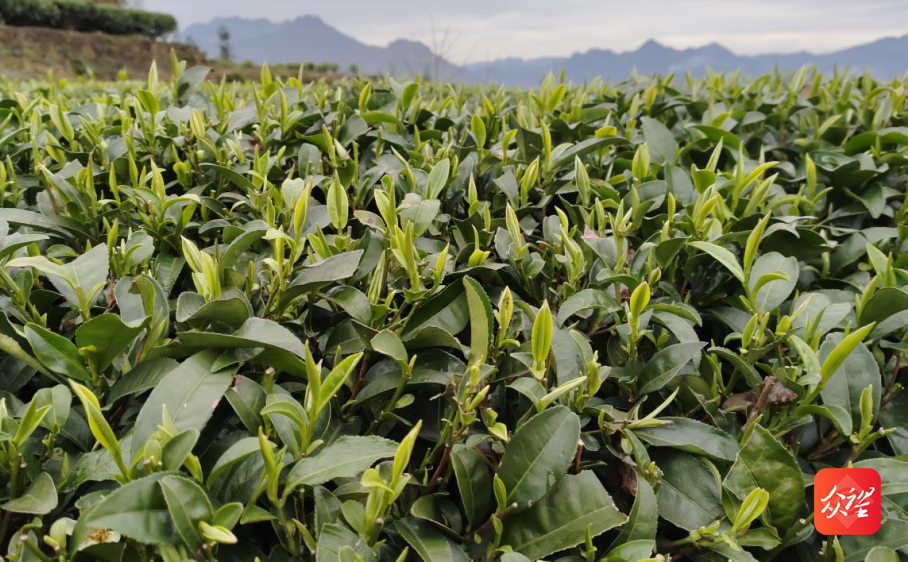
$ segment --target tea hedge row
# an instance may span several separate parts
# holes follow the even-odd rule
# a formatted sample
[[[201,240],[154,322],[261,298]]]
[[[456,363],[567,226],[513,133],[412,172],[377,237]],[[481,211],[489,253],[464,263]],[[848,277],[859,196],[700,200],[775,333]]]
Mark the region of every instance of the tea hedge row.
[[[207,83],[207,69],[175,63],[172,81],[160,81],[154,67],[146,83],[0,82],[0,470],[3,546],[9,560],[508,560],[895,560],[908,554],[908,397],[903,390],[908,300],[906,269],[908,134],[904,79],[882,83],[865,76],[804,69],[791,76],[642,77],[569,86],[550,77],[532,91],[386,80],[307,84],[274,80],[266,66],[258,83]],[[811,481],[821,467],[874,467],[882,476],[883,524],[873,536],[823,537],[813,528]]]
[[[117,35],[139,34],[155,38],[177,31],[177,24],[175,18],[168,14],[149,12],[96,3],[90,0],[0,0],[0,22],[8,25],[44,27],[90,32],[100,32]]]

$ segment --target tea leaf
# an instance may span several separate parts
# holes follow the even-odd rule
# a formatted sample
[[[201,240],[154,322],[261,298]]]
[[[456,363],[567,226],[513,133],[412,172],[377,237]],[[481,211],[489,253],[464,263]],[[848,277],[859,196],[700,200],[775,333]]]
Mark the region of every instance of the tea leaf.
[[[504,539],[516,551],[531,559],[538,559],[581,543],[585,540],[588,531],[594,537],[625,522],[627,518],[617,510],[608,494],[592,471],[583,471],[579,474],[566,476],[544,497],[529,509],[511,516],[506,520]]]
[[[548,493],[565,473],[576,452],[580,429],[578,416],[563,406],[556,406],[533,417],[516,432],[506,448],[498,473],[507,490],[507,501],[516,503],[521,509]]]

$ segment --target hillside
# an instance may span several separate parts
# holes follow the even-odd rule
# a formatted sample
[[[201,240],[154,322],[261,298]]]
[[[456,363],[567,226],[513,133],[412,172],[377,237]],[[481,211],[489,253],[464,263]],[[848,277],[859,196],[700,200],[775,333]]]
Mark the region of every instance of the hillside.
[[[169,73],[171,48],[191,66],[206,63],[204,53],[191,46],[152,40],[146,37],[135,35],[122,36],[34,27],[20,27],[0,25],[0,76],[19,78],[31,78],[45,75],[51,70],[55,76],[74,76],[92,74],[98,78],[115,79],[124,69],[130,77],[139,78],[145,76],[152,61],[157,61],[159,70],[164,76]]]

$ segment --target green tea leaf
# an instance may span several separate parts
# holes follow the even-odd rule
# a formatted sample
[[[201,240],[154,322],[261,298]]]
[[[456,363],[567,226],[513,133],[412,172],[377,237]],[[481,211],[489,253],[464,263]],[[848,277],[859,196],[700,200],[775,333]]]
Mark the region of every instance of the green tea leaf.
[[[796,460],[788,449],[772,436],[770,432],[757,425],[745,444],[723,482],[723,486],[743,501],[755,488],[762,488],[769,493],[769,512],[774,526],[784,528],[798,518],[804,502],[805,486],[801,471]]]
[[[70,545],[70,552],[74,553],[79,546],[97,529],[109,529],[145,544],[174,544],[181,539],[171,518],[160,482],[166,478],[174,476],[168,473],[157,473],[131,482],[116,489],[81,514],[73,530]]]
[[[25,335],[35,354],[42,363],[49,369],[75,379],[85,381],[90,380],[91,376],[87,370],[77,348],[72,342],[65,338],[35,324],[28,324],[25,328]]]
[[[318,450],[315,455],[303,459],[294,465],[287,477],[287,485],[291,490],[303,486],[313,486],[325,483],[336,478],[350,478],[360,474],[379,460],[393,457],[397,449],[397,443],[386,439],[374,436],[343,436],[333,443]]]
[[[669,164],[673,163],[679,150],[678,145],[672,133],[660,122],[648,117],[642,117],[641,122],[645,141],[650,150],[652,155],[657,163],[665,163]]]
[[[427,562],[466,562],[470,559],[460,546],[445,536],[428,522],[414,517],[407,517],[396,522],[395,527],[400,534],[420,557]]]
[[[745,282],[744,272],[733,253],[722,247],[712,243],[700,241],[693,241],[688,244],[703,252],[708,254],[725,267],[736,278],[743,283]]]
[[[714,460],[730,462],[734,462],[740,449],[735,439],[721,430],[701,422],[692,419],[676,417],[666,417],[659,420],[669,424],[637,429],[633,432],[643,440],[655,446],[671,447],[685,451],[706,456]]]
[[[487,356],[494,328],[492,307],[488,297],[478,282],[469,277],[464,277],[464,285],[469,308],[471,332],[470,355],[471,364],[482,361]]]
[[[657,497],[660,517],[685,530],[691,531],[710,524],[724,515],[720,494],[720,486],[714,475],[701,460],[692,455],[678,451],[667,451],[653,456],[653,460],[663,473],[662,483],[658,490]]]
[[[534,416],[515,432],[504,453],[498,473],[507,490],[507,501],[516,503],[519,508],[524,508],[536,501],[549,492],[566,472],[576,453],[579,438],[580,426],[579,417],[564,406],[557,406]]]
[[[88,349],[87,354],[95,360],[99,370],[106,370],[120,354],[139,336],[149,323],[152,318],[146,317],[143,321],[130,324],[123,321],[118,315],[110,314],[104,314],[93,318],[81,326],[76,332],[76,342],[80,348]]]
[[[538,559],[581,543],[586,539],[587,531],[594,537],[625,522],[627,518],[618,511],[608,494],[593,472],[583,471],[579,474],[566,476],[544,497],[530,508],[507,518],[505,522],[505,533],[502,541],[530,559]]]
[[[132,441],[133,456],[140,451],[148,438],[162,422],[162,416],[165,408],[178,431],[190,429],[202,430],[212,415],[220,400],[232,382],[232,370],[227,370],[213,373],[209,371],[219,355],[216,351],[205,351],[192,356],[175,369],[167,374],[154,389],[138,414]]]
[[[678,374],[705,346],[705,342],[686,342],[669,346],[657,352],[646,364],[638,376],[639,394],[645,394],[660,390]]]
[[[43,515],[51,512],[58,504],[58,499],[56,486],[51,476],[47,472],[42,472],[23,494],[0,505],[2,509],[8,512],[38,515]]]
[[[850,414],[851,419],[856,423],[861,419],[860,406],[860,397],[865,388],[871,386],[874,412],[878,411],[882,392],[882,379],[878,365],[869,349],[858,339],[848,339],[859,334],[857,332],[844,338],[838,332],[828,335],[820,349],[820,358],[823,362],[821,372],[823,378],[821,396],[825,405],[840,407]]]
[[[652,487],[640,474],[636,472],[636,493],[634,503],[629,514],[627,523],[613,542],[613,548],[626,544],[641,541],[655,541],[658,518],[658,509],[656,496]]]
[[[471,527],[476,527],[482,523],[492,505],[491,479],[488,469],[477,452],[458,443],[451,452],[451,463],[454,471],[461,500]]]
[[[161,478],[158,482],[164,497],[174,528],[189,548],[194,551],[198,551],[202,547],[203,541],[199,531],[199,523],[210,520],[214,514],[212,506],[204,490],[196,483],[190,479],[171,475]]]

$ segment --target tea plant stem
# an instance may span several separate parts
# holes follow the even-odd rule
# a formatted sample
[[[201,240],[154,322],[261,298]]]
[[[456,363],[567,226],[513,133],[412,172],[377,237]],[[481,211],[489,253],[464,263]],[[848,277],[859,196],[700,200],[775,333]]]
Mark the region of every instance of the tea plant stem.
[[[845,441],[845,437],[839,437],[839,432],[834,429],[821,438],[821,442],[817,449],[808,456],[808,460],[813,461],[819,460],[828,454],[838,449],[839,446]]]
[[[788,544],[788,542],[795,538],[799,532],[801,532],[804,528],[812,523],[815,517],[815,512],[811,512],[808,516],[797,521],[784,535],[781,542],[777,547],[770,551],[770,558],[773,558],[778,552],[782,548]]]
[[[880,402],[880,411],[889,404],[899,390],[896,386],[899,373],[901,366],[901,361],[902,357],[900,352],[896,357],[896,359],[892,374],[888,383],[887,388]]]
[[[44,553],[40,549],[31,538],[27,538],[24,542],[25,545],[33,555],[43,562],[51,562],[52,559]]]
[[[498,470],[498,466],[488,459],[484,452],[480,449],[478,445],[472,449],[478,454],[480,458],[488,467],[493,473]]]
[[[369,354],[367,351],[362,358],[357,378],[352,389],[350,401],[354,401],[358,395],[360,390],[369,365]]]
[[[295,538],[295,529],[293,523],[289,520],[285,511],[285,502],[282,501],[275,503],[275,509],[288,546],[289,547],[291,556],[296,557],[299,555],[299,547]]]
[[[747,421],[741,432],[742,435],[747,435],[750,428],[755,422],[768,401],[769,397],[776,382],[775,377],[771,376],[765,379],[762,386],[761,392],[751,411]]]
[[[437,467],[427,485],[427,492],[431,492],[440,479],[448,465],[451,451],[451,447],[446,444],[443,455]]]
[[[367,434],[373,434],[378,428],[384,420],[387,415],[391,413],[403,394],[411,375],[408,367],[402,366],[401,378],[392,397],[387,403],[380,414],[376,417],[370,425]]]
[[[685,538],[672,541],[666,541],[658,543],[658,549],[665,549],[669,550],[679,548],[679,547],[693,545],[695,540],[691,537],[685,537]]]
[[[5,511],[3,517],[2,522],[0,522],[0,544],[6,544],[6,537],[12,518],[12,511]]]
[[[506,508],[493,514],[490,518],[473,532],[473,538],[478,537],[493,524],[493,519],[497,519],[501,520],[505,517],[517,507],[516,505],[511,505]]]

